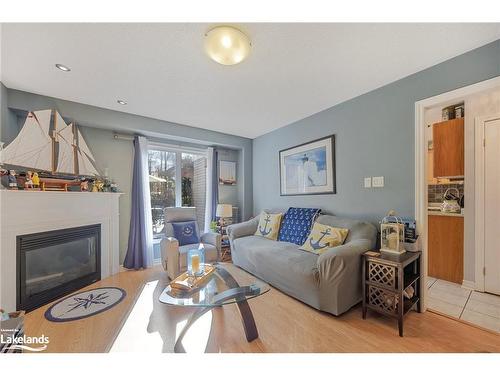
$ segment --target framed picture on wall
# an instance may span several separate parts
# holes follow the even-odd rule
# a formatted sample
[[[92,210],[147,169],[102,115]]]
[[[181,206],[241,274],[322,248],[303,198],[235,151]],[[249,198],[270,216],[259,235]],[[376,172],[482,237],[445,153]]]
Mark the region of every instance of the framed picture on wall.
[[[222,159],[219,163],[219,184],[226,185],[236,185],[236,162],[230,161],[222,161]]]
[[[335,136],[331,135],[320,139],[309,142],[283,150],[279,151],[280,167],[280,195],[284,196],[289,195],[336,194],[335,163]]]

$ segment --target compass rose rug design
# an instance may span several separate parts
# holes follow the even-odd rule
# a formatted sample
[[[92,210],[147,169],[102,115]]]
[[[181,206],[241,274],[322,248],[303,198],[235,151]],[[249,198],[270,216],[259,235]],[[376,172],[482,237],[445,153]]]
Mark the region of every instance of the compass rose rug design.
[[[126,294],[125,290],[115,287],[103,287],[73,294],[63,299],[52,305],[45,313],[45,318],[50,321],[55,322],[63,322],[81,319],[98,314],[112,308],[119,303],[125,298]]]

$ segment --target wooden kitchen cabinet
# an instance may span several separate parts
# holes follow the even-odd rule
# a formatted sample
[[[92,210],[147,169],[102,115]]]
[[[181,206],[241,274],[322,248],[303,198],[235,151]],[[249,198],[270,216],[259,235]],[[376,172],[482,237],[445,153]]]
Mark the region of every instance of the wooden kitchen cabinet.
[[[459,177],[464,176],[464,118],[459,118],[433,124],[433,177]]]
[[[428,160],[427,180],[428,184],[437,184],[437,180],[434,176],[434,171],[433,162],[434,164],[433,150],[428,150],[428,155],[427,162]]]
[[[428,215],[428,275],[432,277],[456,283],[462,284],[463,280],[464,256],[464,218],[459,216]]]
[[[434,153],[432,149],[428,149],[427,168],[427,181],[428,185],[445,184],[455,183],[455,181],[451,181],[450,179],[444,178],[438,178],[434,177],[433,167]]]

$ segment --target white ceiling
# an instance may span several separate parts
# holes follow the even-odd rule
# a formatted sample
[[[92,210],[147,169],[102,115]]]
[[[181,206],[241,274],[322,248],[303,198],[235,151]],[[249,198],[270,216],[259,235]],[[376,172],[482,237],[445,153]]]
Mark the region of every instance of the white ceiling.
[[[2,24],[2,80],[7,87],[202,128],[253,138],[308,116],[349,99],[500,38],[500,24],[254,24],[237,25],[250,36],[253,46],[249,58],[237,66],[222,66],[210,60],[203,51],[203,36],[210,24]],[[71,66],[71,73],[61,72],[54,67],[55,62]],[[116,99],[126,99],[128,106],[117,105]]]

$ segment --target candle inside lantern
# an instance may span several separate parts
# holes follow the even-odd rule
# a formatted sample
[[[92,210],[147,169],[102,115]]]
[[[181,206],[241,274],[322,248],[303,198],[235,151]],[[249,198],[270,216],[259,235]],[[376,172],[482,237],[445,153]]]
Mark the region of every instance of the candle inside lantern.
[[[391,249],[396,250],[398,246],[398,238],[397,233],[393,232],[387,236],[388,243],[388,247]]]
[[[191,265],[192,273],[194,274],[198,274],[200,270],[200,256],[197,254],[193,254],[191,257]]]

